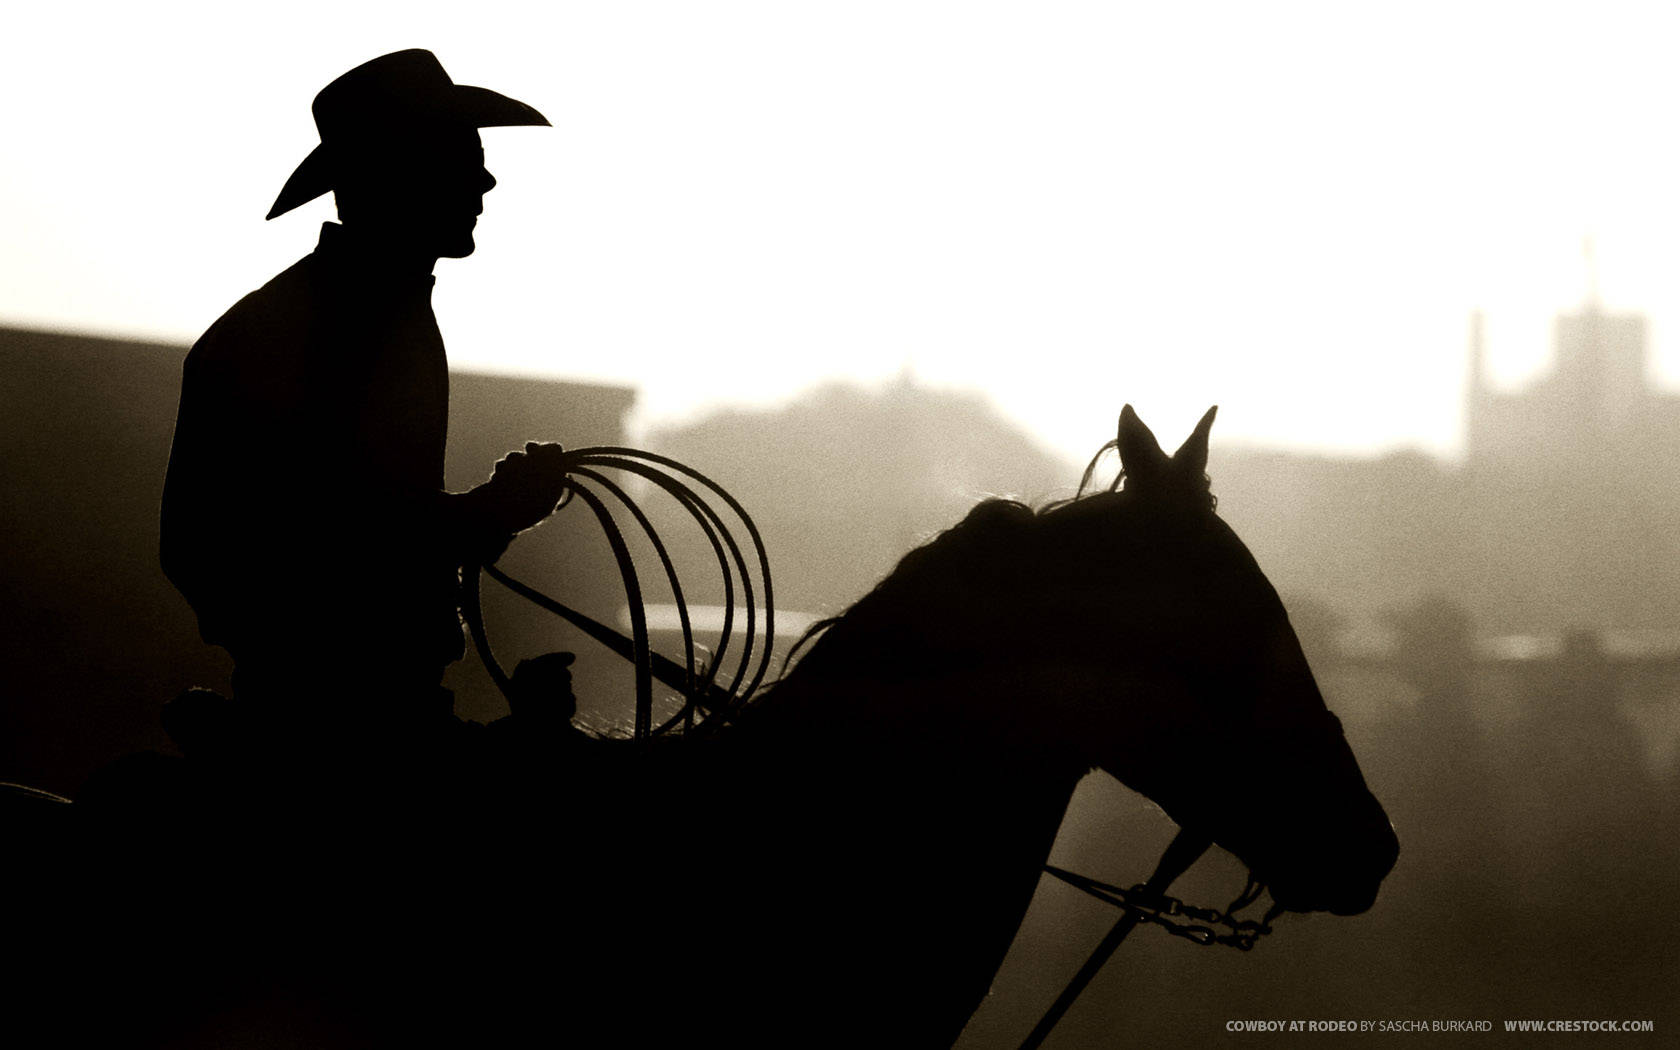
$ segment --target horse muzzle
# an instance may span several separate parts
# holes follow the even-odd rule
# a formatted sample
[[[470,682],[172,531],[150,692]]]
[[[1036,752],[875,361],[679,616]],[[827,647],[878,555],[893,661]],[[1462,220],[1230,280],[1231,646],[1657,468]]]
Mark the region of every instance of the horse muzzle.
[[[1385,815],[1380,817],[1380,823],[1374,822],[1353,836],[1344,832],[1333,839],[1298,844],[1260,873],[1277,905],[1294,912],[1321,911],[1339,915],[1357,915],[1372,908],[1382,883],[1398,861],[1399,841]]]

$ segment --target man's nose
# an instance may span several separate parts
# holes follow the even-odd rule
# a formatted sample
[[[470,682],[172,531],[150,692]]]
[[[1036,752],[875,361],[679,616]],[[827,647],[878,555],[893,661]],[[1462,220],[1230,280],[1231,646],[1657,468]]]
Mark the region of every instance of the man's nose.
[[[497,185],[497,181],[493,175],[487,168],[481,169],[479,183],[480,187],[479,191],[481,194],[487,193]]]

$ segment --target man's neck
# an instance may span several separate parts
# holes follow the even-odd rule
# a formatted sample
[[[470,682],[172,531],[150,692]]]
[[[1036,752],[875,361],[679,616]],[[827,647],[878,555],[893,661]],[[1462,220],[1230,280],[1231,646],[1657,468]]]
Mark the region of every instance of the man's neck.
[[[416,279],[432,275],[439,257],[436,252],[417,246],[398,231],[371,225],[351,223],[341,221],[339,225],[342,232],[337,235],[347,252],[356,256],[366,263],[394,277],[411,277]]]

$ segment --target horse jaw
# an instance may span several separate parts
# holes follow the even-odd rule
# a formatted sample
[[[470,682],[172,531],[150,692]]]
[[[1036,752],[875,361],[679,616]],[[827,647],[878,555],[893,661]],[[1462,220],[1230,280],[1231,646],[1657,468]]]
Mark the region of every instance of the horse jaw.
[[[1398,841],[1386,813],[1367,787],[1338,721],[1323,705],[1314,685],[1284,723],[1265,725],[1222,726],[1179,676],[1132,674],[1119,683],[1110,681],[1107,702],[1069,706],[1081,712],[1075,732],[1090,766],[1100,768],[1161,806],[1178,824],[1202,834],[1237,857],[1269,888],[1274,902],[1289,910],[1357,914],[1369,909],[1398,856]]]

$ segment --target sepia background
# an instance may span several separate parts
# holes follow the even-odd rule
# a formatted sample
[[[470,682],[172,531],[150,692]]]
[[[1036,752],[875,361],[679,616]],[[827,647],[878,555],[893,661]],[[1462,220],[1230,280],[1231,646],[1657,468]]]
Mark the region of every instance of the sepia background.
[[[738,495],[764,529],[786,618],[835,614],[981,496],[1064,497],[1129,400],[1171,448],[1209,404],[1221,405],[1210,471],[1220,507],[1283,595],[1315,669],[1402,841],[1402,861],[1368,916],[1291,918],[1251,955],[1197,949],[1148,929],[1126,944],[1049,1045],[1206,1045],[1262,1038],[1225,1032],[1232,1019],[1651,1019],[1672,1034],[1680,972],[1680,367],[1679,22],[1661,4],[902,4],[293,4],[260,12],[212,4],[62,5],[9,13],[0,56],[10,146],[0,185],[0,456],[4,465],[1,659],[14,676],[0,703],[0,777],[73,793],[92,770],[126,751],[165,746],[157,709],[187,684],[226,686],[226,659],[207,649],[156,565],[156,513],[185,347],[225,308],[311,248],[330,200],[261,221],[287,173],[316,142],[308,102],[338,72],[398,47],[431,47],[455,78],[531,101],[555,126],[485,130],[487,162],[497,176],[471,260],[441,263],[435,304],[455,368],[449,482],[464,489],[524,439],[641,445],[693,462]],[[963,1048],[1015,1046],[1112,920],[1094,903],[1047,882]],[[1083,786],[1056,849],[1057,862],[1115,883],[1141,880],[1173,829],[1146,801],[1097,776]],[[599,537],[566,512],[509,553],[512,566],[609,621],[623,604]],[[583,705],[610,722],[629,688],[610,658],[498,596],[491,618],[508,653],[578,646]],[[1202,905],[1234,896],[1243,872],[1224,856],[1206,861],[1181,884]],[[499,704],[471,659],[452,674],[464,715],[494,719]]]

